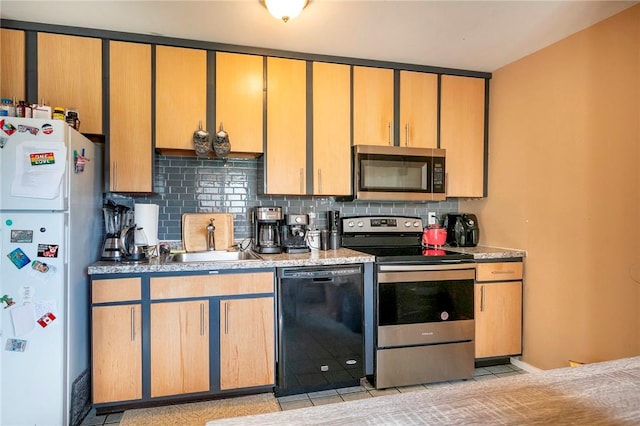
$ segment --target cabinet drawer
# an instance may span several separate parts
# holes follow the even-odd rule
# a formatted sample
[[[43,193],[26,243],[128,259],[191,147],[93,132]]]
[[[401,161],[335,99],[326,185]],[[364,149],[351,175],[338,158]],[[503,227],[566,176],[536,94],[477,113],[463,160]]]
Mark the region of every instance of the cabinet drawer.
[[[151,300],[193,297],[206,297],[263,293],[274,293],[274,277],[272,272],[263,272],[261,273],[231,274],[223,275],[159,277],[150,279],[150,296]]]
[[[478,263],[476,266],[476,281],[494,281],[517,280],[522,279],[523,275],[523,262],[497,262],[495,263]]]
[[[91,284],[92,286],[92,303],[102,303],[128,301],[137,300],[141,299],[141,277],[133,277],[131,278],[105,279],[93,280]]]

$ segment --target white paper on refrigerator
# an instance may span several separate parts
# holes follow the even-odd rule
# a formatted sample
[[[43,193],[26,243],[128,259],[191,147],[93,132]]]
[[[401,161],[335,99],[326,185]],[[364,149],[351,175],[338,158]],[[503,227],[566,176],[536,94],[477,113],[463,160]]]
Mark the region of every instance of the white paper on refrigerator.
[[[23,304],[25,305],[15,306],[11,311],[11,316],[13,324],[15,337],[19,337],[28,333],[35,328],[36,322],[36,317],[34,305],[30,304]]]
[[[64,142],[50,142],[45,146],[35,141],[23,141],[16,148],[16,166],[11,188],[11,196],[47,199],[53,199],[59,197],[60,184],[66,169],[66,156],[67,150]]]

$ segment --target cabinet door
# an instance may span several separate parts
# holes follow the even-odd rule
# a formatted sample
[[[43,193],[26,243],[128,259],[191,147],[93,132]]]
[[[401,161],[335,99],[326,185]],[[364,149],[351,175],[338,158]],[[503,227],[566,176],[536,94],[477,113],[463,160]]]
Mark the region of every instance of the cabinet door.
[[[155,303],[150,306],[150,318],[151,397],[156,397],[208,391],[210,388],[209,379],[209,303],[206,299],[196,301]]]
[[[207,68],[207,52],[202,50],[164,46],[156,46],[156,124],[155,147],[161,149],[169,149],[194,150],[193,139],[193,133],[198,129],[200,121],[204,130],[206,126]]]
[[[393,70],[376,68],[354,66],[353,71],[353,121],[354,145],[393,145],[394,103],[394,93]]]
[[[484,185],[484,155],[485,111],[485,79],[477,78],[442,75],[441,80],[441,125],[440,148],[446,149],[447,197],[482,197]]]
[[[52,107],[74,108],[78,110],[81,124],[79,129],[84,133],[103,134],[102,119],[102,39],[94,38],[42,33],[38,33],[37,39],[38,45],[37,53],[38,61],[38,91],[39,101],[44,100],[46,104]]]
[[[152,191],[152,169],[153,157],[151,111],[152,106],[151,97],[151,45],[112,41],[109,44],[109,54],[110,124],[108,144],[109,156],[109,190],[113,192],[125,192],[130,193],[143,192],[147,193]]]
[[[275,364],[274,301],[273,297],[227,300],[221,301],[220,314],[220,386],[222,390],[274,384],[275,380],[274,372]]]
[[[265,194],[288,194],[299,195],[306,194],[306,61],[268,57],[267,62],[267,120],[266,177]]]
[[[313,66],[313,152],[314,187],[313,195],[351,195],[351,160],[350,148],[351,121],[350,112],[351,107],[350,96],[350,66],[344,65],[315,62]]]
[[[438,86],[437,75],[403,70],[400,74],[400,136],[399,145],[409,147],[437,148],[437,118]]]
[[[92,308],[92,372],[93,404],[142,399],[142,347],[141,324],[141,304],[136,304],[111,306],[98,306]]]
[[[17,101],[26,100],[25,93],[26,86],[25,81],[26,76],[25,71],[25,31],[6,29],[0,29],[0,51],[2,51],[2,55],[0,55],[0,68],[2,71],[0,74],[0,97],[15,98]]]
[[[520,354],[522,345],[522,281],[496,282],[475,284],[475,325],[476,329],[475,350],[475,357],[480,358]]]
[[[263,127],[264,91],[263,56],[216,52],[216,127],[223,123],[224,128],[229,134],[232,151],[240,153],[263,153]]]

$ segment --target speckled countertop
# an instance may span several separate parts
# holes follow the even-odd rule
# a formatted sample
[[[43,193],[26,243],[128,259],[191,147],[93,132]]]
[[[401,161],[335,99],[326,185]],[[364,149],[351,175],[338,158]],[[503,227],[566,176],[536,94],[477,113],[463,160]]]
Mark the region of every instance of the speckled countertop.
[[[308,253],[296,254],[259,254],[264,260],[200,262],[176,263],[170,262],[160,263],[157,258],[152,258],[149,262],[141,263],[99,261],[89,266],[88,273],[94,274],[142,273],[157,272],[177,272],[206,270],[247,269],[304,266],[347,264],[375,262],[375,257],[370,255],[344,248],[336,250],[315,250]]]
[[[505,258],[522,258],[526,257],[526,253],[524,250],[505,248],[490,247],[486,246],[466,247],[448,247],[447,245],[446,249],[452,251],[469,254],[473,254],[475,260],[507,259]]]
[[[249,261],[230,261],[177,263],[170,262],[160,263],[157,258],[152,258],[148,263],[138,263],[100,261],[88,266],[88,274],[105,274],[163,272],[177,272],[207,270],[248,269],[300,266],[308,266],[365,263],[374,262],[375,256],[366,254],[345,248],[324,251],[314,250],[309,253],[295,254],[260,254],[263,260]],[[487,260],[526,257],[526,252],[522,250],[481,246],[475,247],[446,247],[447,250],[472,254],[476,260]]]

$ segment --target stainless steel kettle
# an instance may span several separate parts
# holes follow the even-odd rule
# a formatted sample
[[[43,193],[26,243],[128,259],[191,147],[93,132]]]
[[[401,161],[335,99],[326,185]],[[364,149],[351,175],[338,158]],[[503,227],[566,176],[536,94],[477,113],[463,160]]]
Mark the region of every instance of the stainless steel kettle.
[[[129,227],[122,228],[120,239],[120,246],[123,257],[131,261],[145,261],[148,248],[148,241],[145,233],[142,227],[138,227],[134,224]]]

